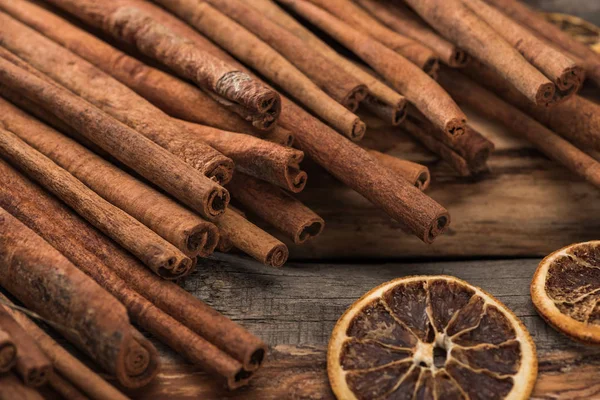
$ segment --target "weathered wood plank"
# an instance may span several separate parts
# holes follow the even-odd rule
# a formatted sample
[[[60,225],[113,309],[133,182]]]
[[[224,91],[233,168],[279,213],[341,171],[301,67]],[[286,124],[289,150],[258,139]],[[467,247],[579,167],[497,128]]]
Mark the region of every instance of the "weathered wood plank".
[[[457,276],[488,291],[512,309],[524,322],[535,341],[540,361],[540,374],[533,398],[542,399],[581,399],[600,398],[600,384],[596,381],[600,370],[600,349],[576,344],[553,330],[538,317],[529,299],[529,284],[539,259],[425,263],[343,264],[293,263],[282,269],[268,269],[250,260],[231,255],[224,255],[202,263],[195,274],[182,284],[186,289],[263,338],[271,347],[270,359],[249,387],[238,392],[229,393],[210,377],[185,362],[163,346],[158,344],[164,364],[157,381],[149,387],[131,393],[135,398],[208,399],[330,399],[331,395],[326,376],[326,347],[330,333],[337,319],[350,304],[374,286],[397,277],[418,274],[445,274]]]

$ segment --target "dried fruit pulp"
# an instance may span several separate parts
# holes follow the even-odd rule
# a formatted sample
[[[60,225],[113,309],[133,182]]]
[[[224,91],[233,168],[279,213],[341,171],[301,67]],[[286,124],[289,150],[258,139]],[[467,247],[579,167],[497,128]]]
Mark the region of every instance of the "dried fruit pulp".
[[[328,374],[334,393],[340,399],[528,399],[538,374],[535,347],[527,330],[509,309],[484,291],[456,278],[447,276],[415,276],[391,281],[372,290],[352,305],[340,319],[333,331],[328,352]]]
[[[541,316],[559,331],[577,340],[589,343],[600,343],[600,241],[594,241],[569,246],[552,253],[541,262],[534,276],[531,286],[531,292],[533,303]]]

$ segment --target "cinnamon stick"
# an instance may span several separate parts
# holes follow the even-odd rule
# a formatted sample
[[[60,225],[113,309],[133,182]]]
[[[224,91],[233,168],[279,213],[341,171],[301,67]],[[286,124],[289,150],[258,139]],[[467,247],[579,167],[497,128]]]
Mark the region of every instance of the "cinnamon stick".
[[[15,374],[9,372],[8,374],[0,375],[0,400],[44,400],[44,397],[35,389],[24,385]]]
[[[0,327],[0,373],[4,373],[9,371],[15,366],[17,358],[17,349],[14,341],[10,334],[2,327]]]
[[[172,317],[243,364],[245,371],[254,371],[261,365],[266,353],[266,346],[261,340],[193,296],[174,283],[161,279],[146,268],[130,255],[69,210],[65,205],[57,201],[5,163],[0,162],[0,207],[6,207],[26,224],[42,234],[55,245],[71,257],[79,257],[83,254],[91,253],[106,266],[110,268],[130,287]],[[76,381],[68,376],[71,381]]]
[[[33,337],[44,352],[52,361],[54,368],[91,398],[98,400],[127,400],[127,397],[122,394],[85,365],[61,346],[37,325],[21,312],[13,309],[7,306],[13,304],[0,292],[0,300],[4,305],[0,305],[8,313]]]
[[[190,272],[192,264],[191,259],[187,257],[173,245],[120,209],[104,199],[64,169],[23,141],[16,134],[0,128],[0,156],[21,170],[57,196],[92,224],[130,251],[159,276],[172,279],[184,276]]]
[[[125,308],[115,299],[81,272],[60,253],[32,231],[3,209],[0,209],[0,265],[3,269],[0,275],[0,284],[33,311],[52,322],[63,335],[88,354],[105,369],[115,375],[119,382],[126,387],[140,387],[151,381],[158,371],[158,362],[156,350],[145,338],[130,325]]]
[[[233,161],[190,134],[167,115],[125,86],[68,50],[0,11],[1,30],[3,37],[3,46],[38,70],[115,118],[134,129],[177,156],[207,176],[223,184],[230,180],[233,168]]]
[[[148,14],[139,9],[128,6],[126,1],[103,2],[99,3],[92,0],[50,0],[50,2],[77,16],[89,24],[103,30],[117,39],[134,46],[142,53],[162,63],[182,77],[191,80],[210,93],[214,93],[217,100],[248,120],[276,120],[280,111],[280,99],[276,92],[231,65],[201,50],[154,19]]]
[[[583,148],[589,148],[600,151],[600,105],[583,97],[577,95],[549,109],[532,106],[521,94],[509,85],[497,74],[492,70],[480,64],[475,62],[463,71],[466,75],[492,90],[506,101],[518,107],[552,130]]]
[[[52,365],[50,361],[41,350],[33,339],[4,309],[0,307],[0,325],[4,331],[8,332],[12,338],[17,353],[15,369],[16,374],[20,377],[26,386],[37,387],[44,385],[53,374]]]
[[[364,135],[366,127],[362,121],[354,114],[336,101],[331,98],[289,61],[254,34],[228,17],[204,2],[196,4],[185,2],[172,3],[165,0],[164,4],[174,12],[216,43],[278,85],[301,102],[313,112],[333,126],[341,133],[352,140],[360,140]]]
[[[60,230],[44,219],[38,216],[44,211],[31,203],[39,201],[40,196],[51,210],[60,206],[56,201],[50,198],[46,194],[42,195],[28,200],[25,205],[19,205],[15,213],[20,216],[27,214],[24,218],[24,222],[32,229],[47,239],[74,264],[125,305],[133,321],[159,339],[191,362],[202,367],[209,372],[225,378],[228,386],[232,389],[245,385],[248,381],[252,374],[242,369],[241,363],[217,348],[165,313],[129,287],[117,274],[104,264],[92,253],[82,246],[64,239]]]
[[[301,244],[321,233],[325,224],[323,219],[295,198],[267,183],[242,174],[236,174],[229,187],[233,197],[259,217],[293,240],[295,244]]]
[[[264,134],[274,134],[281,129],[274,125],[274,121],[268,121],[265,126],[258,123],[255,127],[233,112],[222,106],[197,87],[179,78],[147,65],[115,48],[53,13],[28,1],[14,2],[10,0],[0,0],[0,9],[58,43],[126,85],[160,109],[172,116],[193,122],[204,124],[226,130],[251,134],[260,136]],[[271,131],[261,130],[267,128]]]
[[[48,385],[64,399],[75,400],[87,400],[88,398],[83,393],[64,378],[60,376],[56,371],[50,377],[48,381]]]
[[[600,163],[576,147],[513,106],[503,101],[495,95],[464,76],[455,72],[444,69],[440,76],[440,81],[459,101],[467,104],[488,118],[495,120],[508,127],[508,131],[529,141],[547,156],[561,164],[577,175],[587,180],[595,186],[600,188]]]
[[[596,84],[600,85],[600,56],[587,46],[569,35],[558,28],[521,2],[513,0],[485,0],[489,3],[493,5],[528,29],[532,30],[538,35],[557,45],[563,50],[582,60],[585,64],[586,74],[589,78],[593,79]]]
[[[307,180],[307,174],[299,168],[304,155],[301,151],[256,138],[248,135],[224,131],[197,124],[180,121],[186,128],[201,138],[213,147],[234,160],[236,164],[236,169],[244,173],[266,181],[295,193],[301,192],[304,188]]]
[[[396,32],[406,36],[425,45],[434,51],[441,61],[450,67],[459,68],[467,64],[470,58],[468,54],[445,39],[440,36],[424,23],[422,19],[420,18],[404,5],[399,2],[390,3],[379,0],[356,0],[357,3],[388,27]]]
[[[417,163],[402,159],[374,150],[369,150],[369,153],[381,163],[409,182],[422,191],[424,191],[429,187],[431,180],[429,169],[425,166]]]
[[[261,136],[262,139],[287,147],[292,147],[294,143],[295,139],[293,132],[278,125],[276,128]],[[237,130],[233,130],[241,133],[245,133],[243,131]]]
[[[431,77],[435,78],[439,64],[439,60],[433,51],[419,42],[390,29],[382,24],[363,9],[351,1],[347,0],[307,0],[312,3],[326,10],[346,23],[364,34],[369,35],[400,54],[415,64]]]
[[[172,244],[189,257],[208,256],[213,252],[218,241],[218,230],[215,225],[204,220],[164,195],[123,171],[67,137],[31,117],[21,110],[0,98],[0,125],[13,133],[60,166],[68,171],[103,198],[135,218]],[[161,276],[169,278],[179,277],[179,273],[174,274],[168,269],[160,269]]]
[[[460,0],[406,0],[407,4],[428,23],[445,37],[481,61],[493,68],[535,104],[542,105],[549,103],[555,95],[555,85],[539,71],[534,67],[513,47],[472,11]]]
[[[557,86],[553,99],[548,102],[552,104],[564,101],[575,94],[580,88],[585,78],[585,73],[583,68],[575,63],[572,59],[537,37],[527,29],[516,22],[482,0],[463,0],[468,7],[522,54],[526,60],[539,69],[549,79]]]
[[[105,114],[90,104],[63,88],[40,79],[0,57],[0,85],[17,92],[45,108],[94,143],[145,178],[210,220],[221,215],[229,201],[229,194],[224,189],[196,170],[140,134]]]
[[[401,93],[438,127],[452,137],[462,135],[467,118],[447,93],[432,79],[421,70],[400,55],[369,36],[357,31],[351,26],[343,22],[331,14],[307,1],[293,0],[277,0],[305,18],[326,32],[351,50],[380,74],[396,89]]]
[[[384,83],[372,75],[364,71],[338,53],[282,9],[272,0],[254,0],[249,4],[266,16],[301,39],[320,53],[367,85],[369,93],[361,104],[376,115],[395,126],[400,124],[405,116],[406,98],[390,88]]]

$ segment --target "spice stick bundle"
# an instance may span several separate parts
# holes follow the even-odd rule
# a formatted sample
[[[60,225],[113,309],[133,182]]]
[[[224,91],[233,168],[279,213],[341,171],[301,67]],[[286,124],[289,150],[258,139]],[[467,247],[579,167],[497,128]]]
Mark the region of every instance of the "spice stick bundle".
[[[182,125],[215,148],[235,161],[237,170],[260,179],[267,181],[292,192],[296,193],[303,190],[307,180],[307,174],[300,170],[300,163],[305,156],[301,151],[270,142],[248,135],[224,131],[196,124],[181,121]]]
[[[138,220],[175,246],[189,257],[208,256],[213,252],[218,241],[218,230],[215,225],[203,220],[192,212],[150,187],[63,135],[33,118],[4,100],[0,98],[0,125],[14,133],[20,138],[64,168],[105,199]],[[179,273],[173,274],[171,270],[160,269],[161,276],[169,278],[179,277]]]
[[[81,272],[60,253],[32,231],[4,210],[0,208],[0,264],[3,270],[0,276],[0,285],[10,292],[30,309],[55,324],[58,330],[73,343],[90,355],[105,369],[115,375],[121,384],[127,387],[139,387],[148,383],[157,373],[158,363],[156,349],[138,332],[131,326],[125,309],[119,302]]]
[[[148,139],[119,122],[65,89],[41,79],[29,73],[9,62],[0,58],[0,85],[17,92],[43,107],[126,165],[208,219],[213,219],[222,214],[229,201],[229,196],[226,190]]]
[[[490,3],[525,27],[558,46],[564,51],[571,54],[584,62],[587,76],[592,79],[596,84],[600,85],[600,56],[584,44],[578,41],[549,22],[545,20],[535,12],[521,2],[514,0],[485,0]]]
[[[310,21],[360,57],[365,62],[381,75],[413,104],[431,121],[444,132],[453,137],[464,133],[464,128],[466,121],[466,116],[446,92],[431,78],[413,64],[397,53],[369,36],[359,32],[333,15],[307,1],[301,0],[276,0]]]
[[[340,132],[352,140],[360,140],[364,135],[366,127],[358,117],[325,93],[305,75],[284,57],[255,35],[206,3],[200,3],[193,6],[193,14],[188,8],[191,4],[180,2],[177,7],[173,6],[172,10],[184,18],[206,36],[238,58],[253,68],[301,102],[312,111],[333,126]],[[168,6],[172,6],[170,2],[164,2]]]
[[[178,118],[215,127],[226,130],[251,134],[260,136],[269,135],[285,136],[280,127],[276,126],[267,131],[257,129],[234,113],[222,106],[197,87],[163,71],[151,67],[111,46],[100,39],[77,27],[53,13],[28,1],[15,2],[8,0],[0,0],[0,9],[49,38],[65,47],[130,88],[168,114]]]
[[[459,101],[469,105],[488,118],[495,120],[508,127],[510,132],[515,133],[529,141],[550,158],[560,163],[577,175],[585,179],[595,186],[600,188],[600,163],[576,147],[513,106],[503,101],[495,95],[458,73],[444,69],[440,75],[440,81]]]
[[[435,78],[439,65],[439,60],[433,51],[419,42],[391,30],[386,27],[364,10],[349,0],[307,0],[319,6],[328,11],[365,35],[369,35],[406,58],[416,65],[429,75]]]
[[[333,98],[351,111],[355,111],[368,92],[365,84],[336,64],[330,61],[300,39],[254,9],[251,5],[239,0],[208,0],[211,5],[249,30],[291,62],[314,82]],[[188,10],[193,9],[196,3],[195,1],[179,1],[176,9],[172,4],[176,3],[169,0],[159,0],[158,2],[181,16],[186,15]]]
[[[375,150],[369,150],[369,153],[381,163],[412,184],[424,192],[429,186],[431,181],[431,177],[427,167],[410,161],[401,159]]]
[[[295,244],[300,244],[320,234],[324,227],[324,220],[295,198],[265,182],[238,173],[229,185],[232,195],[237,200],[246,208],[293,240]]]
[[[534,67],[516,50],[460,0],[405,0],[409,6],[435,29],[448,39],[494,69],[512,84],[532,102],[539,105],[547,104],[553,99],[555,92],[555,87],[553,83]]]
[[[233,388],[246,382],[250,375],[247,371],[256,370],[265,355],[265,347],[260,340],[190,295],[176,285],[162,280],[148,272],[145,268],[61,204],[7,165],[0,163],[2,172],[0,194],[0,204],[6,207],[32,229],[45,237],[58,249],[86,272],[115,292],[115,296],[123,300],[138,323],[189,359],[225,376]],[[223,354],[184,327],[180,322],[231,356]],[[154,306],[155,305],[172,317],[161,314]],[[133,290],[137,291],[146,298],[139,297]],[[242,363],[246,371],[241,372]],[[119,284],[120,279],[126,282]],[[234,362],[231,357],[239,360]]]
[[[149,15],[134,7],[129,7],[126,1],[122,2],[99,3],[94,1],[52,0],[50,2],[74,14],[91,25],[104,30],[116,38],[136,47],[142,53],[159,61],[185,78],[191,80],[214,95],[223,104],[249,120],[257,120],[259,126],[267,127],[276,121],[280,111],[280,99],[276,92],[225,62],[201,50],[163,25],[159,23]]]
[[[10,308],[13,304],[10,300],[0,293],[1,308],[12,316],[19,324],[24,329],[34,338],[36,342],[52,362],[55,369],[55,378],[57,370],[67,380],[78,388],[91,398],[97,400],[127,400],[127,397],[122,394],[67,351],[25,315],[21,312]]]
[[[38,70],[115,118],[121,121],[179,157],[209,177],[214,178],[221,183],[227,183],[231,178],[233,166],[232,161],[192,135],[186,134],[185,129],[148,102],[120,83],[66,49],[3,13],[0,12],[0,21],[2,25],[3,46]]]
[[[465,52],[443,38],[426,25],[420,18],[405,6],[398,2],[392,3],[380,0],[356,0],[357,3],[391,29],[412,39],[422,43],[434,51],[441,61],[451,67],[461,67],[467,64],[469,60],[469,56]]]
[[[32,337],[14,320],[10,314],[0,307],[0,326],[4,332],[8,332],[13,339],[16,350],[16,360],[15,371],[26,386],[35,387],[41,386],[46,383],[53,373],[52,365],[50,361],[38,346]]]
[[[369,92],[361,105],[385,120],[394,125],[400,124],[405,116],[406,99],[377,78],[358,67],[352,62],[343,57],[277,5],[273,0],[254,0],[250,5],[275,22],[301,39],[324,56],[367,85]]]
[[[60,198],[91,223],[130,251],[156,273],[161,276],[176,277],[184,276],[190,272],[192,261],[174,246],[123,211],[105,200],[72,175],[45,156],[21,140],[16,134],[0,128],[0,156],[23,171],[29,176]]]

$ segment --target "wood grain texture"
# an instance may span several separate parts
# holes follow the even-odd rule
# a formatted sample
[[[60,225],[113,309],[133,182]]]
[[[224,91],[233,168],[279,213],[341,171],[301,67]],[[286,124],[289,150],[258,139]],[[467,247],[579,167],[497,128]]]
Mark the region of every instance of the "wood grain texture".
[[[426,165],[431,171],[432,181],[427,194],[449,210],[452,221],[448,231],[431,245],[424,244],[402,231],[399,225],[359,195],[336,181],[320,169],[305,162],[304,167],[309,176],[308,185],[298,198],[326,221],[326,227],[318,238],[301,246],[290,245],[291,258],[296,260],[361,259],[514,257],[542,256],[558,248],[576,242],[597,239],[600,235],[600,220],[592,217],[600,212],[600,192],[559,165],[549,160],[527,143],[511,135],[502,127],[485,121],[467,109],[469,120],[475,128],[495,143],[497,149],[488,162],[491,172],[476,178],[461,178],[445,164],[426,152],[398,128],[391,128],[376,119],[363,117],[369,127],[364,144],[377,150]]]
[[[256,262],[233,255],[220,255],[201,264],[195,273],[183,283],[183,287],[265,340],[271,347],[269,358],[248,388],[229,393],[209,376],[189,365],[165,347],[157,345],[161,354],[162,370],[154,383],[143,389],[127,392],[133,399],[168,398],[176,400],[197,398],[212,399],[333,399],[326,376],[326,347],[330,333],[337,319],[349,305],[374,286],[397,277],[418,274],[447,274],[459,277],[490,292],[514,311],[524,322],[536,343],[540,365],[540,371],[533,399],[583,399],[600,398],[600,384],[596,381],[600,370],[600,349],[577,344],[555,332],[537,316],[529,297],[529,282],[539,260],[535,259],[431,263],[341,264],[292,263],[281,270],[266,269]]]

